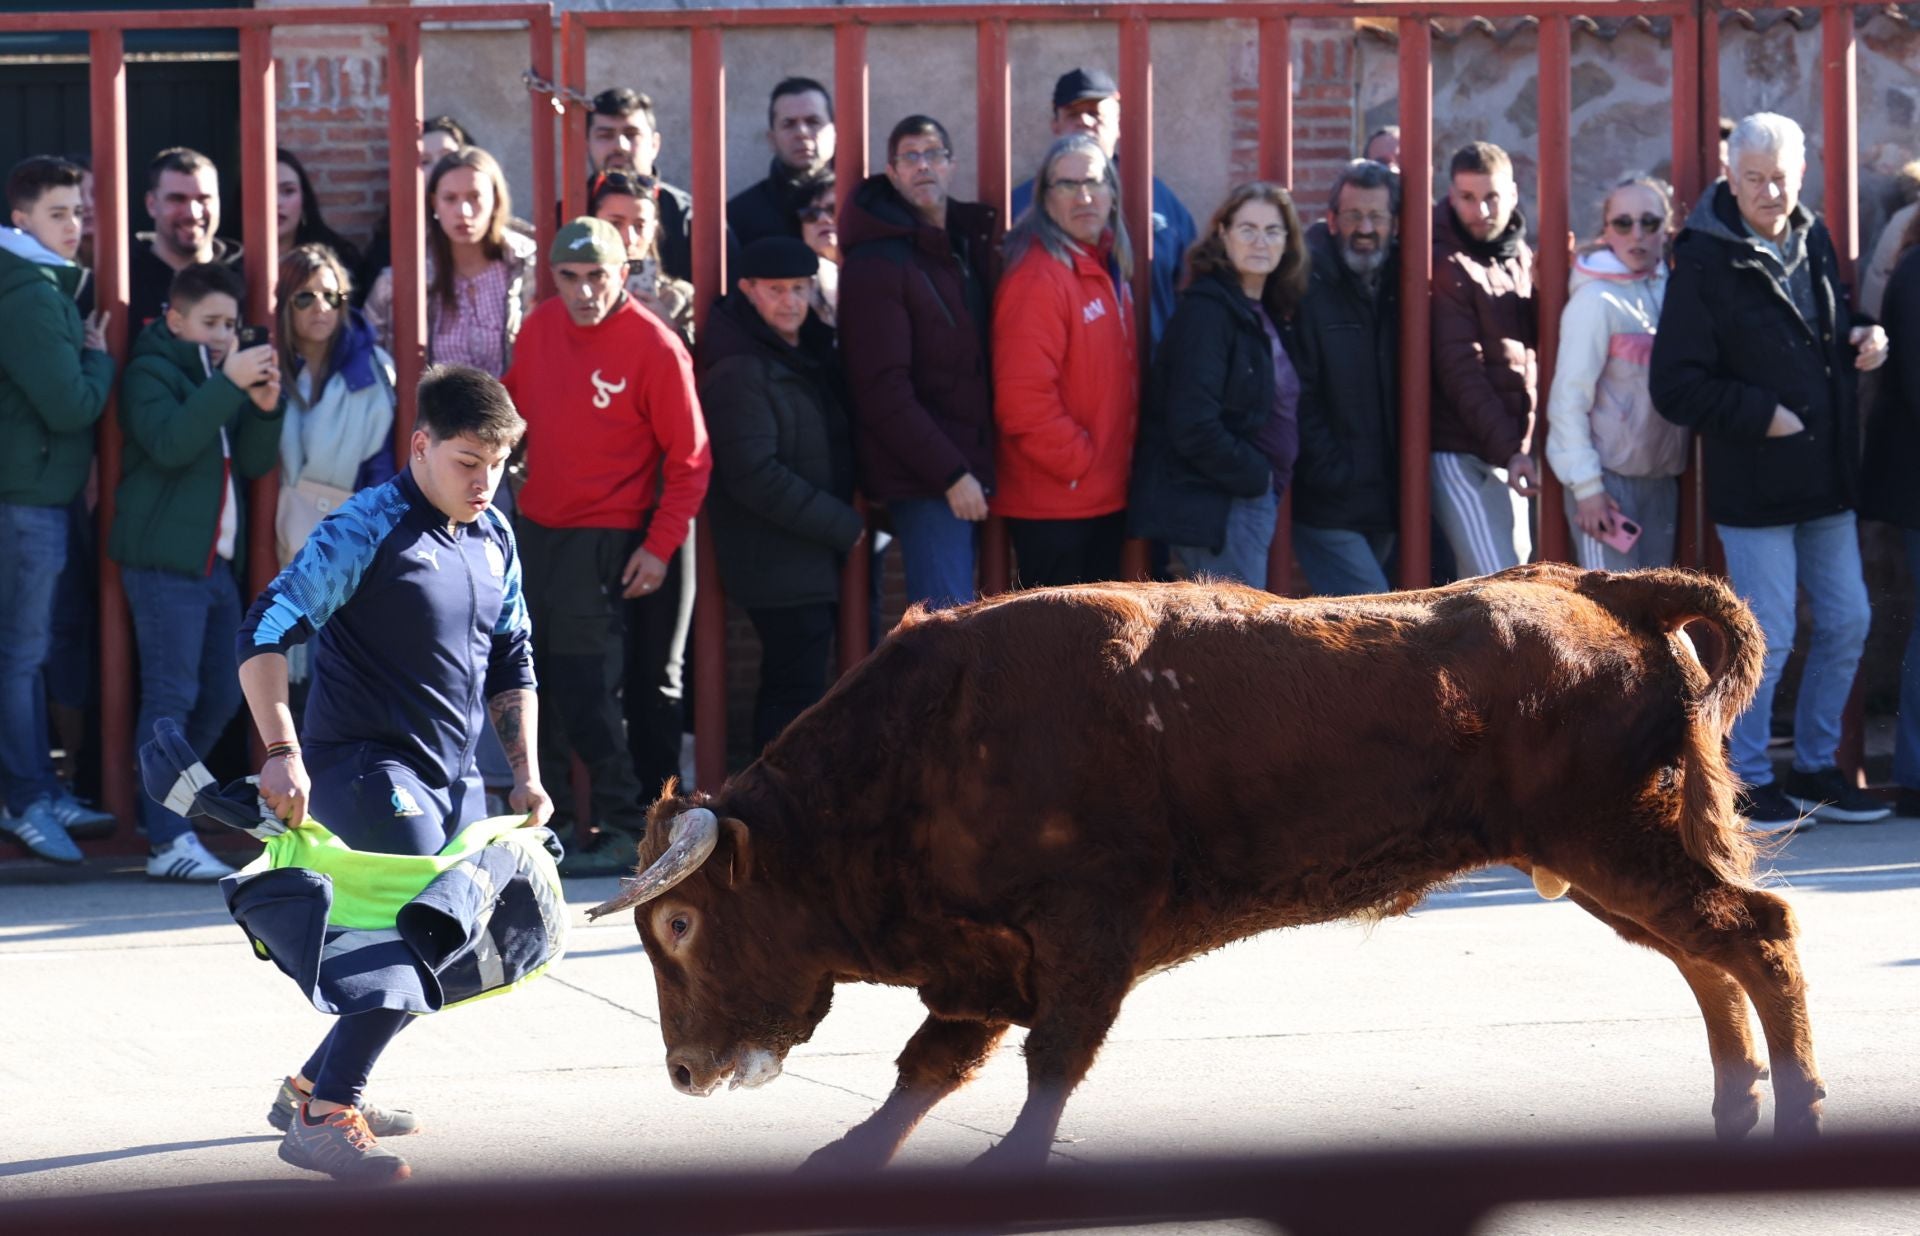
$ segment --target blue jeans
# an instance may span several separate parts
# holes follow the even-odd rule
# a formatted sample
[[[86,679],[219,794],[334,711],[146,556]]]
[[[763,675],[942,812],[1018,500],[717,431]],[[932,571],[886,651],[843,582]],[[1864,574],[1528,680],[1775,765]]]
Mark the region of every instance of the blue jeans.
[[[140,663],[141,704],[136,725],[136,747],[151,737],[155,723],[164,716],[180,724],[196,755],[204,758],[234,715],[241,701],[235,646],[242,615],[236,581],[227,563],[218,561],[209,575],[195,578],[164,570],[123,568],[122,578],[131,611]],[[152,848],[161,848],[191,829],[187,820],[142,794],[139,809]]]
[[[49,655],[56,584],[66,559],[68,534],[66,508],[0,504],[0,605],[0,785],[7,807],[16,814],[58,786],[51,763],[43,697],[43,671]]]
[[[1221,579],[1234,580],[1262,590],[1267,586],[1269,553],[1274,533],[1278,500],[1272,490],[1257,498],[1234,498],[1229,508],[1225,540],[1218,553],[1202,547],[1171,546],[1191,577],[1204,574]]]
[[[1794,721],[1794,768],[1805,773],[1835,766],[1842,720],[1872,617],[1863,575],[1854,513],[1847,512],[1797,524],[1758,528],[1717,527],[1724,548],[1730,583],[1753,610],[1767,641],[1762,681],[1752,704],[1733,725],[1730,744],[1734,771],[1750,786],[1768,785],[1774,778],[1767,751],[1774,692],[1793,645],[1796,626],[1796,582],[1807,594],[1812,621]]]
[[[1292,545],[1295,556],[1315,595],[1338,596],[1384,593],[1392,590],[1383,567],[1397,538],[1391,533],[1369,533],[1344,529],[1327,529],[1308,526],[1296,521],[1292,527]]]
[[[1893,773],[1895,782],[1903,788],[1920,790],[1920,604],[1917,607],[1905,649],[1902,668]],[[1920,597],[1920,530],[1906,529],[1902,533],[1909,571],[1916,597]]]
[[[923,602],[937,610],[972,601],[976,595],[975,574],[979,524],[957,518],[944,497],[893,500],[887,504],[902,557],[908,603]]]

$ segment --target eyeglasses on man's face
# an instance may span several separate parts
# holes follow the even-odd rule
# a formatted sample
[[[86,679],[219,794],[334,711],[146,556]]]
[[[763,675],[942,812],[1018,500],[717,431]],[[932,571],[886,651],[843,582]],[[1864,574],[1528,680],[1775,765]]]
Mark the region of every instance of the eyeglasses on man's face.
[[[944,166],[951,161],[951,152],[943,147],[921,150],[901,150],[896,153],[893,161],[898,166],[915,168],[924,167],[935,168]]]
[[[1066,198],[1077,198],[1083,194],[1093,198],[1108,190],[1105,178],[1087,178],[1085,179],[1057,179],[1050,182],[1047,189]]]

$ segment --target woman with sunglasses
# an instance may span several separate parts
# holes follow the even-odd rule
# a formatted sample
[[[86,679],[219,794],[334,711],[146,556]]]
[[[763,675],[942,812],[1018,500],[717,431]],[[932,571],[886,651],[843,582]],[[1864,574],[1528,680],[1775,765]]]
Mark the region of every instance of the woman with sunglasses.
[[[395,409],[394,362],[377,344],[373,326],[349,301],[352,286],[340,257],[325,245],[300,245],[281,258],[278,275],[276,335],[286,407],[280,442],[281,480],[275,535],[281,565],[291,561],[318,522],[358,490],[382,483],[394,474],[393,429]]]
[[[810,193],[804,194],[796,212],[796,228],[802,239],[818,258],[819,267],[812,299],[814,313],[829,327],[836,327],[838,276],[841,258],[837,220],[836,179],[829,170],[812,180]]]
[[[1679,477],[1685,466],[1688,431],[1662,418],[1654,408],[1648,386],[1648,367],[1667,282],[1667,242],[1672,229],[1671,199],[1665,184],[1648,177],[1632,177],[1614,184],[1602,203],[1600,237],[1576,256],[1548,406],[1547,460],[1563,486],[1576,560],[1586,568],[1617,570],[1671,565],[1674,557]]]

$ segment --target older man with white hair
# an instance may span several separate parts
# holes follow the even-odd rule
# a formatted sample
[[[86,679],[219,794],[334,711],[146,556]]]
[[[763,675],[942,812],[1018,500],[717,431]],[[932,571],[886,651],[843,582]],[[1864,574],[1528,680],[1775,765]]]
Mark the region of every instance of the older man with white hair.
[[[1789,827],[1805,812],[1829,821],[1863,823],[1886,818],[1890,808],[1865,794],[1835,767],[1841,721],[1871,621],[1856,532],[1860,461],[1856,374],[1879,366],[1887,356],[1886,333],[1851,316],[1833,242],[1825,225],[1798,201],[1807,163],[1801,126],[1781,115],[1760,113],[1743,118],[1729,138],[1729,172],[1693,210],[1675,245],[1675,268],[1655,338],[1649,382],[1657,410],[1668,419],[1696,430],[1704,441],[1708,509],[1723,543],[1730,580],[1753,609],[1768,639],[1762,684],[1750,708],[1732,727],[1733,767],[1744,783],[1740,803],[1750,827],[1763,832]],[[1792,771],[1777,784],[1767,753],[1773,695],[1796,635],[1796,585],[1808,595],[1813,625],[1796,706]]]

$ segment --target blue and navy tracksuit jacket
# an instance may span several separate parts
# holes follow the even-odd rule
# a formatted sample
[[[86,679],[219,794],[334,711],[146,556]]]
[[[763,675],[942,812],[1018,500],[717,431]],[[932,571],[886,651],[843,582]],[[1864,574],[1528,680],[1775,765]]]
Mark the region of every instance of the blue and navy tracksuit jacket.
[[[393,783],[423,788],[446,811],[448,791],[453,788],[453,814],[476,819],[477,802],[460,809],[459,782],[473,782],[474,752],[488,719],[486,702],[503,691],[536,686],[516,542],[506,519],[491,507],[470,524],[453,523],[425,498],[407,469],[383,484],[360,492],[320,523],[301,550],[254,602],[238,635],[239,661],[315,639],[312,681],[301,734],[305,762],[315,782],[315,816],[339,834],[343,829],[317,811],[330,768],[347,778],[363,776],[373,763],[412,774]]]

